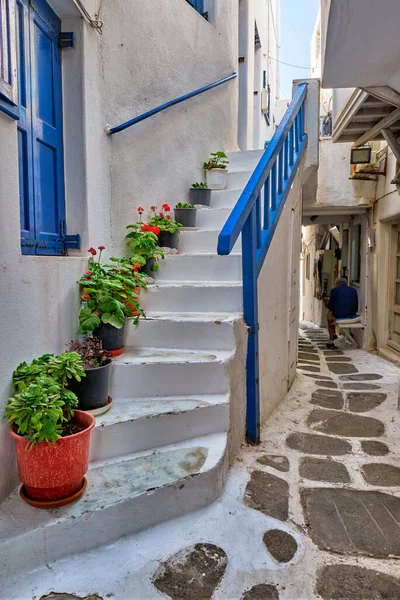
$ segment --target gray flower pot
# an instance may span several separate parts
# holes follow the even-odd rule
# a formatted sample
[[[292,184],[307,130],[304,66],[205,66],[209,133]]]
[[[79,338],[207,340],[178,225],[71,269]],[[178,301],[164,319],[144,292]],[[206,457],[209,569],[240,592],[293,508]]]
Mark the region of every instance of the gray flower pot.
[[[189,191],[189,203],[193,205],[201,205],[210,206],[211,199],[211,195],[212,189],[191,188]]]
[[[175,221],[179,223],[184,227],[196,227],[196,219],[197,209],[193,208],[174,208],[174,215]]]

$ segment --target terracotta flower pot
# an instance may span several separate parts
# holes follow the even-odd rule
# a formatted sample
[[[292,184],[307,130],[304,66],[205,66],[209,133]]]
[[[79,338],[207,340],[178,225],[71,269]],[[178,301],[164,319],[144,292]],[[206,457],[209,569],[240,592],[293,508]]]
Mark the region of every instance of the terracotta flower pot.
[[[82,488],[84,476],[88,469],[90,437],[90,433],[95,424],[95,419],[91,414],[76,410],[74,420],[77,425],[83,428],[81,432],[61,438],[54,443],[48,442],[35,443],[32,448],[28,449],[29,441],[11,429],[11,435],[15,439],[19,478],[24,485],[25,494],[31,499],[39,501],[49,501],[60,500],[72,496]]]

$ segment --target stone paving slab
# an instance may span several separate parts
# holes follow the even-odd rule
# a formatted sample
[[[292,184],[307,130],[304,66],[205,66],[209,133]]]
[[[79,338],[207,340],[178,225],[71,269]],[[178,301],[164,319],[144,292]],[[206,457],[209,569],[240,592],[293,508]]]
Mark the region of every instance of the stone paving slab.
[[[284,521],[288,519],[289,485],[286,481],[271,474],[260,471],[253,471],[245,491],[244,500],[245,505],[249,507],[257,510],[268,516]]]
[[[367,454],[371,456],[383,456],[389,454],[389,449],[387,445],[379,441],[371,440],[362,440],[361,443],[362,450]]]
[[[319,406],[324,408],[340,410],[344,407],[344,400],[343,396],[341,392],[337,390],[323,389],[318,389],[312,393],[311,400],[311,404]]]
[[[333,362],[338,363],[342,363],[351,362],[352,359],[350,357],[342,356],[326,356],[325,358],[328,364],[332,363]]]
[[[378,385],[359,382],[355,382],[353,383],[344,383],[343,385],[344,389],[349,390],[378,390],[382,388]]]
[[[400,580],[396,578],[378,571],[351,565],[339,564],[335,565],[329,565],[321,569],[318,576],[316,591],[324,600],[396,600],[400,598]]]
[[[400,486],[400,468],[393,465],[381,463],[371,463],[363,465],[361,470],[363,477],[368,484],[381,487],[396,487]]]
[[[282,563],[290,562],[294,557],[297,551],[298,546],[296,541],[293,536],[286,532],[278,529],[270,530],[264,533],[263,540],[269,552],[277,562]]]
[[[259,584],[254,586],[243,594],[242,600],[279,600],[279,595],[277,590],[275,586],[267,584]]]
[[[355,373],[359,370],[353,365],[349,364],[331,363],[328,363],[328,367],[331,372],[335,374],[346,374]]]
[[[350,476],[345,466],[341,463],[331,460],[320,459],[312,457],[305,457],[301,460],[299,472],[301,477],[309,480],[334,483],[350,483]]]
[[[301,365],[297,367],[298,369],[310,372],[318,373],[320,372],[320,368],[319,367],[309,366],[301,366]]]
[[[309,416],[306,423],[315,430],[331,435],[335,435],[347,437],[378,437],[384,434],[385,428],[383,423],[376,419],[337,411],[318,409],[314,409]]]
[[[373,373],[369,373],[361,374],[363,373],[359,373],[357,374],[345,375],[341,375],[338,379],[345,381],[362,381],[375,380],[382,379],[382,375]]]
[[[332,389],[337,389],[338,387],[338,386],[335,382],[331,381],[317,381],[317,384],[320,386]]]
[[[400,498],[376,491],[362,491],[354,489],[326,488],[307,488],[301,490],[301,499],[305,518],[311,538],[320,549],[343,554],[362,554],[378,558],[386,558],[392,555],[400,558]]]
[[[287,456],[277,455],[263,455],[257,459],[257,463],[267,466],[269,466],[282,472],[289,472],[289,462]]]
[[[345,440],[327,436],[308,433],[295,432],[289,435],[286,440],[287,445],[291,448],[299,451],[303,453],[330,456],[336,455],[338,456],[350,453],[352,449],[351,445]]]
[[[386,399],[387,395],[383,393],[362,393],[352,392],[347,395],[348,406],[350,411],[360,413],[368,412],[381,405]]]

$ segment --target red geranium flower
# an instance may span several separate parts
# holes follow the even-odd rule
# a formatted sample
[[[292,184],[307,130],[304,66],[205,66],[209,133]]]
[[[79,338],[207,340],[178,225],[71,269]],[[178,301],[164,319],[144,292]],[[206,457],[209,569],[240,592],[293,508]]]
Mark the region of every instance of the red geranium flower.
[[[141,230],[144,232],[150,232],[152,230],[151,226],[147,224],[143,224],[141,227]]]
[[[138,272],[141,267],[141,265],[139,264],[135,264],[133,267],[134,271],[137,272]]]
[[[97,248],[101,251],[104,250],[105,250],[105,246],[102,245]]]
[[[97,253],[96,248],[95,250],[92,246],[91,248],[89,248],[88,252],[92,254],[94,257]]]
[[[171,220],[171,216],[170,215],[166,215],[165,218],[169,220]]]
[[[159,236],[158,235],[160,232],[160,228],[156,226],[154,226],[152,227],[152,231],[155,235]]]
[[[160,218],[164,218],[165,216],[163,212],[160,212],[159,215]]]
[[[169,212],[171,210],[169,205],[168,204],[164,204],[163,203],[162,208],[165,212]]]
[[[157,207],[155,206],[151,206],[151,211],[154,212],[156,211]]]
[[[90,275],[93,274],[93,271],[90,271],[86,272],[86,275]]]
[[[142,214],[144,212],[144,208],[142,207],[138,207],[137,211],[138,211],[139,214]]]

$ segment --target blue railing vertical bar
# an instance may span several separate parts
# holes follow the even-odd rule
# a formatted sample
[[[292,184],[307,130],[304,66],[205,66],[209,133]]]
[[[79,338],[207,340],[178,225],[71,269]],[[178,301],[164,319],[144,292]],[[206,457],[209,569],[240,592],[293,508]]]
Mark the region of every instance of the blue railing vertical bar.
[[[244,317],[248,330],[248,344],[246,368],[246,388],[247,438],[254,443],[258,443],[260,436],[260,414],[259,349],[258,292],[257,281],[292,184],[307,145],[307,136],[304,131],[304,104],[307,92],[307,84],[302,82],[297,89],[291,103],[271,141],[255,169],[220,233],[218,240],[218,254],[225,255],[230,253],[240,234],[242,234],[242,258],[243,304]]]

